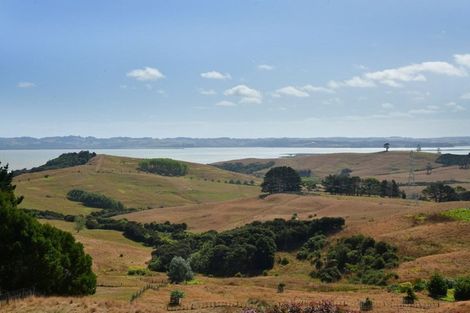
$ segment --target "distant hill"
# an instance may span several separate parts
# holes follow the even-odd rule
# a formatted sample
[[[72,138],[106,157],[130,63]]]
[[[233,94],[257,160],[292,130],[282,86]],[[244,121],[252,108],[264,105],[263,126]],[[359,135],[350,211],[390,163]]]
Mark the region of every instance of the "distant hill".
[[[349,147],[353,148],[364,147],[376,148],[381,147],[387,142],[393,147],[416,147],[420,145],[424,147],[444,147],[463,146],[470,145],[470,137],[415,138],[399,137],[381,137],[359,138],[336,137],[326,138],[255,138],[251,139],[245,138],[230,138],[226,137],[214,138],[190,138],[186,137],[168,138],[154,138],[146,137],[140,138],[122,137],[104,138],[73,136],[57,136],[40,138],[26,137],[0,138],[0,149],[4,150],[9,149],[113,149],[148,148],[179,148],[202,147],[331,147],[344,148]]]
[[[67,199],[67,194],[72,188],[102,194],[121,202],[127,207],[146,209],[189,204],[194,204],[252,197],[259,194],[259,186],[250,184],[259,184],[260,180],[253,176],[226,171],[212,166],[200,164],[184,162],[187,166],[188,170],[185,176],[173,177],[163,176],[138,170],[140,159],[103,155],[98,155],[85,164],[72,167],[45,170],[40,172],[26,173],[15,177],[14,181],[17,186],[16,190],[17,194],[25,196],[25,200],[21,203],[21,207],[42,210],[48,210],[68,214],[87,214],[97,209],[86,207],[79,203]]]

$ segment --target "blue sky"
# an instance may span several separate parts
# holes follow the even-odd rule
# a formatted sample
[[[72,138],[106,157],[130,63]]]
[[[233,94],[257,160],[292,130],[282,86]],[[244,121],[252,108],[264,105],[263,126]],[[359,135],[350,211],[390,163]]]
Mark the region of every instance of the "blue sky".
[[[341,1],[337,0],[283,1],[30,1],[1,0],[0,5],[0,110],[2,117],[0,137],[22,136],[87,135],[102,137],[122,136],[143,137],[221,137],[413,136],[424,137],[470,135],[470,1],[396,1]]]

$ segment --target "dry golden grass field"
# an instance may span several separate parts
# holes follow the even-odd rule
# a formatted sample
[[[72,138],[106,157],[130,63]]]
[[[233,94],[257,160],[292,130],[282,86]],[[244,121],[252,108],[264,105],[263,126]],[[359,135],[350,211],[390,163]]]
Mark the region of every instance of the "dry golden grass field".
[[[330,174],[336,173],[342,169],[347,168],[353,170],[352,175],[363,177],[375,177],[378,179],[394,179],[400,183],[407,183],[409,174],[410,164],[410,153],[405,151],[392,151],[388,152],[368,153],[348,153],[305,155],[276,159],[246,159],[230,161],[231,162],[240,162],[244,164],[259,162],[264,163],[272,160],[276,166],[290,166],[296,169],[310,169],[314,177],[321,179]],[[413,152],[415,161],[415,182],[456,181],[451,184],[455,186],[460,185],[470,190],[470,170],[462,170],[455,166],[445,167],[435,162],[437,154],[422,152]],[[420,192],[424,187],[411,188],[406,186],[402,188],[407,192]],[[427,175],[425,170],[428,163],[432,165],[433,169],[431,174]],[[263,170],[254,174],[261,176],[268,170]]]
[[[144,222],[158,221],[185,222],[193,232],[230,229],[257,220],[268,220],[279,217],[289,218],[296,212],[301,219],[340,215],[346,219],[346,228],[337,237],[361,233],[396,245],[404,262],[396,269],[400,282],[411,281],[416,278],[427,278],[436,270],[451,277],[470,273],[470,222],[427,218],[448,209],[470,206],[470,202],[457,202],[437,203],[396,199],[319,195],[297,195],[281,194],[259,199],[259,187],[228,184],[223,182],[230,179],[251,180],[251,176],[228,172],[206,165],[190,164],[190,171],[187,177],[173,178],[141,173],[136,170],[137,159],[97,156],[90,164],[73,168],[22,175],[16,178],[17,192],[26,196],[24,206],[44,210],[48,209],[70,214],[85,213],[88,209],[65,198],[66,191],[76,188],[103,193],[121,201],[127,206],[139,207],[146,210],[115,217]],[[313,267],[307,262],[297,260],[294,253],[277,253],[277,257],[286,257],[291,262],[284,266],[278,264],[264,276],[245,278],[214,278],[197,275],[194,284],[177,286],[169,285],[156,290],[149,290],[133,303],[129,303],[130,296],[147,283],[156,283],[166,279],[165,273],[152,273],[147,276],[127,276],[128,269],[146,267],[152,249],[126,239],[120,232],[105,230],[83,230],[75,234],[72,223],[57,221],[44,221],[71,232],[93,258],[93,268],[99,279],[96,295],[81,298],[65,297],[31,297],[0,308],[0,312],[165,312],[171,290],[180,289],[187,293],[182,303],[189,304],[218,301],[245,302],[267,301],[271,303],[296,300],[330,300],[347,304],[350,309],[358,310],[358,301],[371,297],[376,305],[374,311],[387,313],[406,312],[454,313],[470,312],[470,303],[437,303],[424,294],[419,294],[419,303],[428,304],[429,310],[399,307],[402,295],[387,292],[384,288],[352,284],[345,281],[332,284],[325,284],[308,276]],[[361,156],[353,173],[361,176],[376,175],[399,175],[406,170],[407,159],[396,163],[395,170],[376,159],[376,153],[368,164],[366,156]],[[321,167],[321,163],[298,164],[297,169],[318,166],[318,173],[337,170],[344,167],[353,167],[353,163],[347,163],[348,156],[322,157],[323,162],[338,164]],[[239,309],[218,308],[191,312],[239,312]],[[286,292],[279,294],[275,290],[280,282],[286,283]],[[429,155],[424,153],[420,164],[427,164]],[[392,157],[401,153],[388,153]],[[292,162],[292,158],[281,161]]]
[[[256,195],[259,191],[259,187],[224,183],[230,180],[250,181],[253,177],[245,175],[221,170],[212,166],[192,163],[188,163],[189,171],[185,177],[168,177],[141,172],[137,170],[139,159],[128,158],[103,155],[99,155],[85,165],[68,168],[21,175],[15,179],[17,193],[25,196],[22,207],[55,211],[67,214],[86,214],[93,210],[78,203],[67,200],[66,195],[71,189],[78,188],[88,191],[102,193],[124,203],[125,206],[144,209],[242,198]]]

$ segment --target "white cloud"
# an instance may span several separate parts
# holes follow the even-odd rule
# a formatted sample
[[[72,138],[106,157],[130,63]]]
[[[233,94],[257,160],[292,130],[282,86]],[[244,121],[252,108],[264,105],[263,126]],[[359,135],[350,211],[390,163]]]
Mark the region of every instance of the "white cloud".
[[[18,88],[31,88],[36,87],[36,84],[32,82],[19,82],[17,85]]]
[[[199,89],[199,93],[202,95],[211,96],[211,95],[215,95],[218,93],[215,90],[211,89],[207,90],[203,89]]]
[[[457,64],[462,65],[468,67],[470,67],[470,54],[457,54],[453,56]]]
[[[465,93],[467,94],[463,94],[460,98],[464,100],[470,100],[470,93]]]
[[[266,64],[260,64],[262,65],[258,65],[257,67],[259,70],[263,70],[268,71],[274,70],[274,66]]]
[[[158,69],[150,67],[146,67],[142,69],[136,69],[131,71],[126,74],[129,77],[134,78],[140,81],[151,81],[165,78],[165,77]]]
[[[350,87],[363,88],[374,87],[375,85],[375,83],[371,81],[363,79],[363,78],[356,76],[351,79],[347,80],[343,82],[344,85]]]
[[[317,92],[328,93],[334,93],[335,91],[329,88],[324,87],[320,86],[304,85],[306,86],[301,87],[301,91],[302,90],[313,93]]]
[[[383,71],[367,72],[360,76],[355,76],[350,79],[342,81],[331,81],[328,83],[328,87],[334,89],[342,87],[349,87],[360,88],[373,87],[380,84],[392,87],[402,87],[405,82],[422,82],[427,80],[426,74],[431,74],[460,77],[468,75],[467,74],[464,69],[457,67],[450,63],[439,61],[433,61],[431,62],[424,62],[401,67],[382,70]],[[456,62],[462,65],[470,66],[470,54],[468,55],[455,55]]]
[[[427,105],[426,108],[430,110],[439,110],[439,106],[435,105]]]
[[[382,108],[387,109],[391,109],[395,107],[394,104],[390,103],[386,102],[388,103],[383,103],[381,104]]]
[[[287,86],[276,90],[275,94],[276,93],[278,95],[282,95],[298,97],[309,97],[309,94],[306,92],[301,90],[301,89],[291,86]]]
[[[229,96],[234,96],[239,97],[241,98],[240,103],[258,103],[258,104],[262,102],[262,96],[261,92],[255,89],[253,89],[245,85],[237,85],[232,88],[225,90],[224,95]]]
[[[231,79],[231,75],[228,73],[226,73],[224,74],[217,71],[208,71],[210,72],[201,73],[200,76],[204,78],[209,79],[224,80]]]
[[[438,111],[437,110],[426,108],[428,109],[413,109],[408,111],[409,114],[414,115],[425,115],[438,113]]]
[[[226,107],[236,106],[237,105],[233,102],[224,100],[219,102],[218,101],[215,105],[217,106]]]
[[[462,106],[454,102],[450,102],[445,104],[444,105],[452,111],[450,112],[461,112],[466,110],[465,107]]]

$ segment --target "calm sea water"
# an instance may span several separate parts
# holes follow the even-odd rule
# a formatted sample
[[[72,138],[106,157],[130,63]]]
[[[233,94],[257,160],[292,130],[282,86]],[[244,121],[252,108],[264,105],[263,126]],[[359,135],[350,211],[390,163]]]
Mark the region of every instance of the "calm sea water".
[[[199,163],[211,163],[215,162],[246,158],[275,158],[292,156],[298,154],[319,154],[349,152],[352,153],[363,153],[383,151],[383,148],[275,148],[251,147],[249,148],[195,148],[173,149],[89,149],[99,154],[105,154],[121,156],[144,158],[164,157]],[[41,165],[63,153],[70,152],[80,151],[80,149],[75,150],[59,149],[49,149],[47,150],[0,150],[0,162],[3,164],[9,163],[10,169],[16,169],[29,168]],[[442,153],[466,154],[470,153],[470,146],[463,147],[441,148]],[[422,151],[437,153],[436,148],[423,148]],[[391,151],[410,151],[410,148],[395,148]]]

